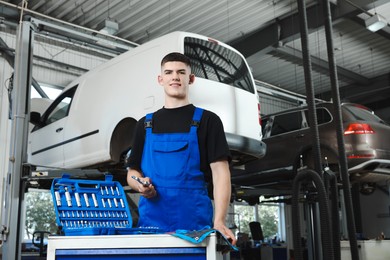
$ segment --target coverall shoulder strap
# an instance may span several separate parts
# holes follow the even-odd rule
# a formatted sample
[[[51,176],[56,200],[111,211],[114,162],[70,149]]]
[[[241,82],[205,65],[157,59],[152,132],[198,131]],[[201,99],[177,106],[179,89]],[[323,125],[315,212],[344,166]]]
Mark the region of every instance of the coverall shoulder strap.
[[[145,118],[144,127],[147,133],[152,131],[153,126],[152,123],[153,113],[148,113],[150,114],[147,114]]]
[[[191,124],[191,131],[196,131],[196,130],[199,126],[203,112],[204,110],[201,108],[195,107],[195,109]]]

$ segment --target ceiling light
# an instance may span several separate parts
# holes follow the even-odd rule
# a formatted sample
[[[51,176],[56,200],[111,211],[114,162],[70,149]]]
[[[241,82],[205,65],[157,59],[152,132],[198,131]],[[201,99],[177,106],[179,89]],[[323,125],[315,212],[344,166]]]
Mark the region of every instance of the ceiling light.
[[[382,16],[378,14],[376,14],[372,16],[365,20],[365,24],[367,29],[373,32],[375,32],[383,28],[387,25],[387,19]]]
[[[98,30],[103,33],[111,35],[115,35],[117,33],[119,29],[119,25],[116,21],[108,19],[105,19],[102,23],[98,25]]]

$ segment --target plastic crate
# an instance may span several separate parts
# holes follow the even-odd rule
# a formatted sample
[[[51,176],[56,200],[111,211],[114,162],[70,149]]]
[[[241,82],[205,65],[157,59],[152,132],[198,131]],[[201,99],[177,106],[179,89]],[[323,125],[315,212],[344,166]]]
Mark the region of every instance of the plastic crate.
[[[70,179],[70,175],[63,174],[62,178],[53,179],[51,190],[55,207],[57,225],[65,236],[96,235],[110,235],[123,234],[146,233],[159,233],[158,228],[153,227],[140,229],[136,228],[132,228],[132,219],[130,211],[123,188],[119,182],[113,181],[113,175],[106,175],[105,181],[93,180]]]

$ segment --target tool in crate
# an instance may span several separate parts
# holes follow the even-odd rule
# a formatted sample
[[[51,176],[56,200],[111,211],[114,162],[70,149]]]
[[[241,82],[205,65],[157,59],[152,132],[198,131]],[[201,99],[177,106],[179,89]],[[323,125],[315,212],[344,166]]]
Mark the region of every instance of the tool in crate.
[[[71,179],[69,174],[64,174],[61,178],[57,178],[53,180],[51,188],[56,215],[56,222],[62,233],[67,236],[94,235],[134,234],[157,233],[161,233],[158,227],[151,227],[133,228],[131,213],[126,200],[126,195],[121,184],[113,179],[113,175],[106,175],[104,181],[94,180],[89,180]]]

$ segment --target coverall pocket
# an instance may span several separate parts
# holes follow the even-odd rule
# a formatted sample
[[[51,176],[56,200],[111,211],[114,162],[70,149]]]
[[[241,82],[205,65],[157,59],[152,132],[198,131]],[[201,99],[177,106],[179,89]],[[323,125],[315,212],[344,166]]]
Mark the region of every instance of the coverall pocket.
[[[161,142],[157,141],[153,143],[153,165],[155,173],[158,175],[166,177],[178,177],[182,176],[185,172],[188,163],[189,157],[188,141],[173,141]]]

